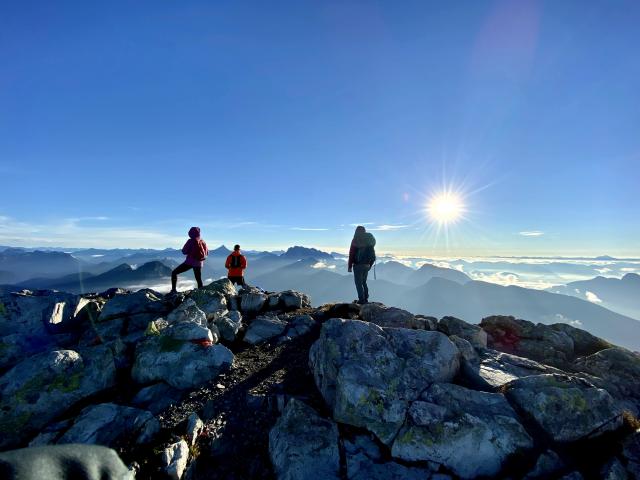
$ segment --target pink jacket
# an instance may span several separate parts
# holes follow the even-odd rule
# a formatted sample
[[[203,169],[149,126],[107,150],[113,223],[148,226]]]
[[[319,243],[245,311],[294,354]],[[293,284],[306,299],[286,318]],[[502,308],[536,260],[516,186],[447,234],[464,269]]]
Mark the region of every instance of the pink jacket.
[[[189,239],[182,248],[182,253],[187,256],[185,263],[190,266],[195,267],[202,267],[204,264],[204,260],[200,259],[198,253],[198,243],[200,243],[204,246],[205,258],[208,254],[208,249],[206,243],[200,237],[200,231],[199,227],[192,227],[189,231]]]

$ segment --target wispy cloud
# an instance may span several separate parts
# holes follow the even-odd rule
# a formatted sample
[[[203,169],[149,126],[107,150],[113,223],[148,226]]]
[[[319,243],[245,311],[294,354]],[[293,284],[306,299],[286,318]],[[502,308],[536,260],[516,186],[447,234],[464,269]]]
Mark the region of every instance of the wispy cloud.
[[[326,228],[306,227],[291,227],[291,230],[300,231],[328,231],[329,229],[330,228]]]
[[[390,225],[384,224],[382,225],[378,225],[374,227],[369,228],[369,230],[376,231],[394,231],[407,228],[410,226],[408,225]]]
[[[519,235],[527,237],[538,237],[544,235],[544,232],[540,231],[523,231],[519,232]]]

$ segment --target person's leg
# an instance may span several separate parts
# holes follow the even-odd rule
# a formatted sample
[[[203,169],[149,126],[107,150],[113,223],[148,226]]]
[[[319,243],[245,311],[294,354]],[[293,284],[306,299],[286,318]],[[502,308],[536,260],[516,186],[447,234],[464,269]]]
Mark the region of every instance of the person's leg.
[[[203,286],[202,278],[201,276],[201,272],[202,268],[201,267],[197,267],[193,266],[194,274],[197,284],[198,288],[202,288]]]
[[[177,275],[181,273],[185,272],[192,268],[192,267],[188,265],[185,262],[177,267],[173,270],[171,275],[172,287],[172,292],[176,292],[177,279]]]
[[[367,266],[365,267],[367,268],[363,270],[362,276],[362,280],[364,299],[364,303],[368,302],[369,294],[367,283],[368,273],[371,267]]]
[[[354,265],[353,268],[354,277],[354,281],[356,286],[358,297],[359,302],[364,302],[364,296],[362,276],[362,265]]]

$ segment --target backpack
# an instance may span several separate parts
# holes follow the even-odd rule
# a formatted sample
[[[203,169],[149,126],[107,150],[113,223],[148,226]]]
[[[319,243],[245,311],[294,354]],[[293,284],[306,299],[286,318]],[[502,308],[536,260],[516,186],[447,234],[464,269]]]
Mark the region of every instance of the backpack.
[[[198,260],[203,262],[206,258],[206,244],[201,240],[195,240],[195,245],[192,250],[193,250],[193,257]]]
[[[363,264],[372,265],[376,260],[375,251],[373,246],[369,245],[369,246],[357,248],[355,256],[355,264]]]
[[[231,256],[230,267],[233,268],[240,268],[242,263],[241,260],[242,255],[233,255]]]

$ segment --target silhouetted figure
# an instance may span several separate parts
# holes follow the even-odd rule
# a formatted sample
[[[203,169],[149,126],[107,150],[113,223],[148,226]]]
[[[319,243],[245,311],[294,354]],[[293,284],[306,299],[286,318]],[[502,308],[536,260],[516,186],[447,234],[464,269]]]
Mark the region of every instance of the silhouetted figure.
[[[200,238],[200,227],[193,227],[188,231],[189,239],[182,249],[182,253],[187,256],[186,261],[174,269],[171,276],[172,286],[171,293],[176,293],[177,275],[187,271],[193,269],[198,288],[202,288],[203,285],[201,275],[201,271],[205,260],[208,255],[208,249],[205,241]]]
[[[357,226],[350,248],[348,263],[348,271],[354,273],[354,279],[358,295],[358,304],[364,304],[368,302],[369,295],[367,283],[367,278],[369,270],[376,260],[374,247],[376,243],[374,236],[366,231],[364,226]]]
[[[247,267],[247,261],[245,256],[241,254],[240,245],[234,245],[234,251],[226,259],[225,266],[228,270],[228,279],[233,283],[237,285],[245,285],[244,276],[244,271]]]

